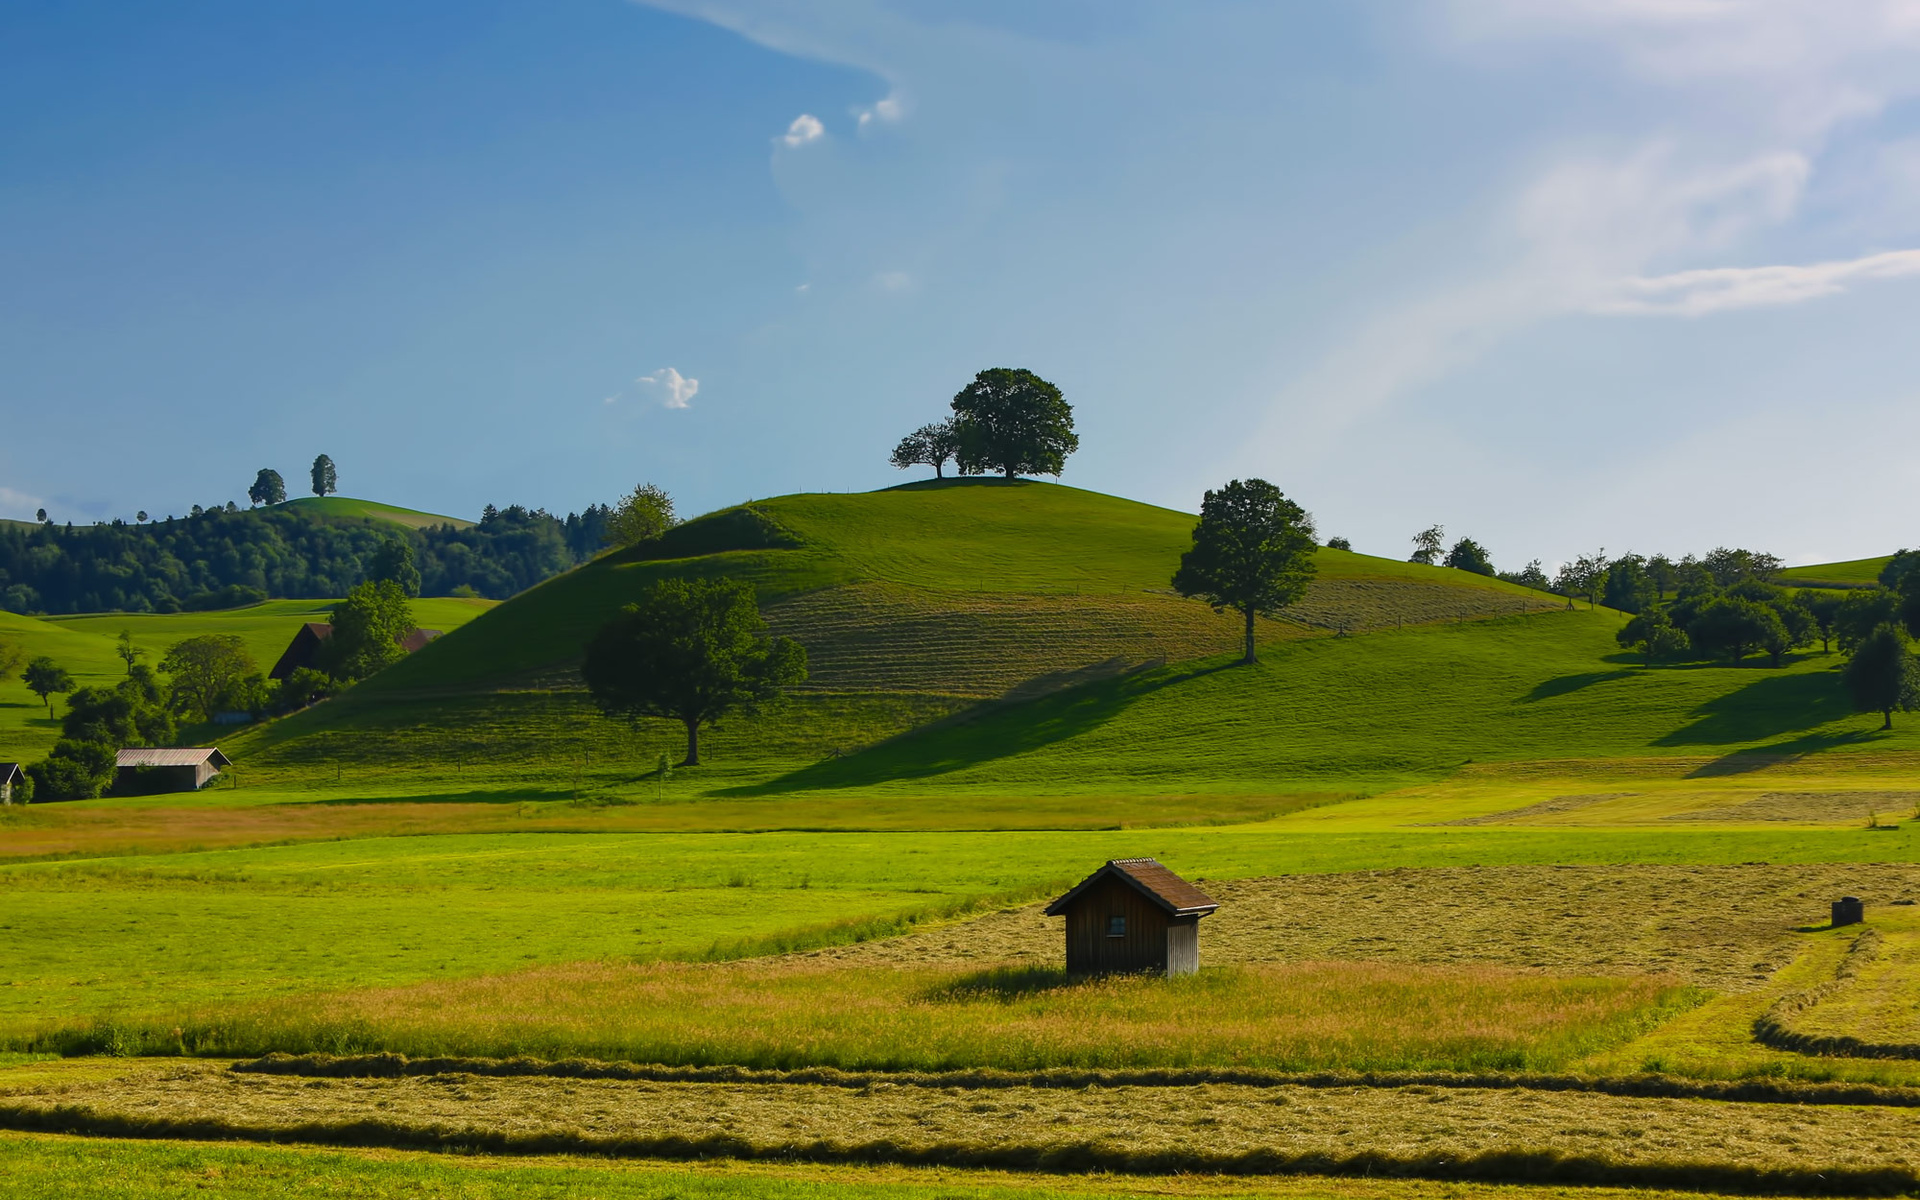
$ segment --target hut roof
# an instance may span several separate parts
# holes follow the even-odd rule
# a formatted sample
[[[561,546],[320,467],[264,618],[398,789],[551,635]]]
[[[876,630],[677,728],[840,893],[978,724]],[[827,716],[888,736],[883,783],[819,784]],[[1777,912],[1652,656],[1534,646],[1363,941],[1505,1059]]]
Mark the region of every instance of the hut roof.
[[[115,765],[120,768],[196,766],[204,762],[211,762],[216,768],[231,765],[230,761],[218,748],[133,748],[118,750]]]
[[[1152,858],[1110,860],[1069,891],[1053,901],[1044,912],[1050,916],[1062,914],[1073,900],[1098,881],[1110,875],[1125,881],[1174,916],[1206,915],[1218,909],[1217,902]]]
[[[14,762],[0,762],[0,783],[6,783],[15,781],[21,777],[23,773],[20,763]]]
[[[267,676],[272,679],[285,679],[296,669],[312,666],[321,643],[332,636],[332,625],[327,622],[305,622],[296,632],[292,640]],[[407,653],[413,653],[441,635],[442,631],[415,627],[402,637],[399,644]]]

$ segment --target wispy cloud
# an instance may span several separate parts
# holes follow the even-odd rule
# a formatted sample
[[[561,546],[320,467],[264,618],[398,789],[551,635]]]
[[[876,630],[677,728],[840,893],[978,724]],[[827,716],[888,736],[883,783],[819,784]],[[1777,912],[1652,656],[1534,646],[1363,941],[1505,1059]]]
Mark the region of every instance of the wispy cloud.
[[[865,131],[875,123],[891,124],[900,121],[904,115],[904,103],[897,95],[889,95],[868,108],[856,110],[858,127],[861,131]]]
[[[1843,292],[1853,283],[1920,275],[1920,250],[1902,250],[1869,255],[1861,258],[1804,265],[1783,265],[1697,269],[1623,281],[1616,295],[1594,304],[1592,311],[1610,314],[1700,316],[1727,310],[1794,304]]]
[[[787,131],[780,140],[789,147],[799,147],[821,139],[825,132],[822,122],[810,114],[803,113],[792,121]]]
[[[37,510],[46,506],[46,499],[0,485],[0,516],[23,520],[31,519]]]
[[[686,409],[694,396],[698,393],[700,384],[697,379],[685,377],[673,367],[666,367],[638,378],[636,384],[653,394],[660,396],[663,406],[670,409]]]

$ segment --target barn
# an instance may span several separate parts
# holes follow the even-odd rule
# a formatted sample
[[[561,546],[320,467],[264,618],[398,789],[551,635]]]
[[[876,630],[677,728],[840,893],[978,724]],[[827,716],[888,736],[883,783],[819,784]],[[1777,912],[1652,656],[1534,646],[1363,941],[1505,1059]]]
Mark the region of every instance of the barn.
[[[218,748],[130,748],[117,751],[115,794],[134,795],[197,790],[220,774],[220,769],[231,765],[229,760]]]
[[[1195,973],[1199,964],[1197,932],[1199,919],[1217,910],[1217,902],[1152,858],[1111,860],[1047,907],[1046,916],[1065,916],[1066,968],[1072,974],[1159,973],[1171,976]]]
[[[322,644],[332,635],[332,624],[323,622],[307,622],[302,625],[269,674],[269,678],[276,680],[287,679],[296,669],[314,667]],[[416,627],[401,640],[400,645],[407,653],[413,653],[441,635],[441,631]]]
[[[20,764],[16,762],[0,762],[0,805],[12,805],[16,792],[24,777]]]

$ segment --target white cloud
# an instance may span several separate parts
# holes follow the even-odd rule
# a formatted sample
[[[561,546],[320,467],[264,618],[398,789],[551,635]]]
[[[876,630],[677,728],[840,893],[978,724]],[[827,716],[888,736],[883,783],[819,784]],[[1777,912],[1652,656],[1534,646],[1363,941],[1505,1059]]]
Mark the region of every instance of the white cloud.
[[[46,499],[0,485],[0,516],[21,520],[28,520],[34,517],[36,510],[46,507]]]
[[[859,130],[865,131],[874,123],[894,124],[900,121],[904,115],[904,103],[897,95],[890,95],[877,102],[869,108],[856,110]]]
[[[803,113],[794,119],[781,139],[788,147],[799,147],[821,139],[825,132],[823,124],[816,118],[810,114]]]
[[[685,377],[673,367],[666,367],[635,380],[641,387],[661,396],[663,406],[670,409],[687,409],[690,401],[698,392],[700,384],[697,379]]]
[[[1593,311],[1613,314],[1697,316],[1733,309],[1792,304],[1843,292],[1850,283],[1920,275],[1920,250],[1903,250],[1875,254],[1851,260],[1801,265],[1698,269],[1651,277],[1638,277],[1622,282],[1616,295],[1594,304]]]

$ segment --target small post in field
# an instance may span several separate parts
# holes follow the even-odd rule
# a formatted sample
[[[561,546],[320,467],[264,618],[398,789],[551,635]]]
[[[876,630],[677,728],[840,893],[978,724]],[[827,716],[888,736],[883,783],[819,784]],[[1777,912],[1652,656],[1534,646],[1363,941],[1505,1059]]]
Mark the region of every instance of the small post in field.
[[[1864,918],[1864,904],[1858,897],[1846,896],[1832,903],[1831,910],[1831,927],[1836,928],[1863,922]]]

